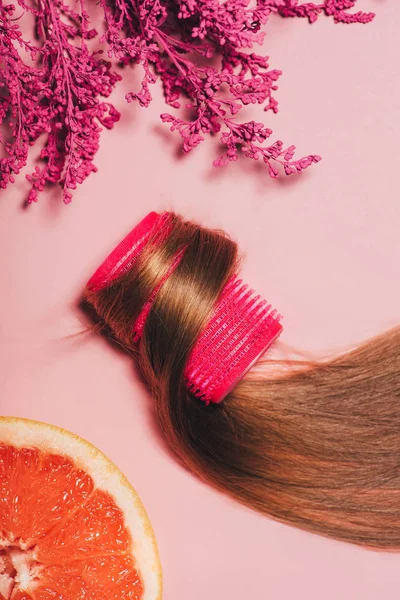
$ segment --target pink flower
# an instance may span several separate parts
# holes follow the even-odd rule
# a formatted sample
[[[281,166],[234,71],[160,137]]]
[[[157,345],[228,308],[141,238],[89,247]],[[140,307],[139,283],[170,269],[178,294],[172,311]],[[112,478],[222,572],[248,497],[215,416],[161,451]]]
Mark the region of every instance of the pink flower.
[[[104,44],[109,60],[103,60],[102,51],[92,52],[87,42],[97,36],[85,7],[90,0],[42,0],[38,3],[30,0],[16,0],[16,4],[0,5],[0,124],[7,125],[11,140],[1,138],[7,155],[0,159],[0,187],[5,188],[26,164],[30,147],[41,143],[40,163],[27,178],[31,185],[28,202],[35,202],[47,184],[60,184],[66,204],[71,201],[73,192],[96,168],[94,162],[103,128],[111,129],[121,116],[107,100],[121,76],[112,64],[141,66],[143,73],[140,89],[126,92],[126,100],[148,107],[152,99],[150,86],[160,79],[166,103],[174,109],[179,109],[183,99],[191,114],[188,120],[164,112],[160,118],[182,137],[184,151],[189,152],[203,141],[206,135],[219,135],[226,152],[213,164],[222,166],[238,159],[238,153],[255,160],[262,158],[271,177],[277,177],[280,166],[286,174],[298,173],[321,159],[316,154],[294,160],[295,147],[291,144],[285,150],[281,141],[267,142],[273,132],[262,123],[252,121],[241,123],[236,120],[243,106],[250,104],[263,105],[266,111],[277,112],[278,105],[275,95],[281,71],[269,67],[269,59],[254,52],[253,47],[264,40],[263,27],[273,12],[285,17],[307,18],[311,23],[323,14],[343,23],[368,23],[373,17],[371,13],[351,12],[357,0],[327,0],[317,3],[294,0],[140,0],[99,0],[105,23],[105,31],[98,39]],[[24,40],[17,20],[22,11],[29,13],[35,21],[37,42]]]

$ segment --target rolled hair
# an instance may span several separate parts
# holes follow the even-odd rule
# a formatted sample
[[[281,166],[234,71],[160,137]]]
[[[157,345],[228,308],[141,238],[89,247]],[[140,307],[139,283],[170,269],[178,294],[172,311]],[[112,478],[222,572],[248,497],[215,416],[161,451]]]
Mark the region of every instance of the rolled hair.
[[[166,441],[187,467],[211,484],[241,502],[279,521],[330,537],[375,548],[400,549],[400,329],[396,328],[346,354],[330,360],[286,368],[276,375],[270,369],[250,371],[220,404],[207,404],[190,394],[185,384],[184,371],[189,355],[199,335],[204,328],[226,283],[238,268],[237,246],[224,232],[206,229],[172,214],[170,232],[161,243],[148,242],[135,264],[103,289],[93,290],[88,285],[84,296],[113,337],[134,356],[154,398],[157,419]],[[185,251],[179,264],[161,286],[153,303],[139,344],[133,343],[132,326],[151,293],[167,272],[175,256],[184,247]]]

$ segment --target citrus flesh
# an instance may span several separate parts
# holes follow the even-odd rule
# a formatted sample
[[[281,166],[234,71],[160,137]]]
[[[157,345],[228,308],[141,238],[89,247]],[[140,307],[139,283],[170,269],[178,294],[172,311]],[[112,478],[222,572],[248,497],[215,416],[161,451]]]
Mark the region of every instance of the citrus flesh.
[[[27,420],[0,417],[0,600],[159,600],[161,596],[161,571],[155,539],[148,517],[135,491],[116,466],[91,444],[68,432],[52,426]]]

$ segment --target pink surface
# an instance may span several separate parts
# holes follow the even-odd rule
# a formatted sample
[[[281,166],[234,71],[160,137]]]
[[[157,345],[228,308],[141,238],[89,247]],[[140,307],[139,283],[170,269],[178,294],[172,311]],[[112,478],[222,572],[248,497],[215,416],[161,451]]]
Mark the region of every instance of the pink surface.
[[[170,137],[157,121],[162,108],[160,97],[147,112],[120,102],[124,119],[113,132],[104,134],[98,160],[99,172],[80,189],[69,208],[62,205],[55,191],[41,198],[41,204],[21,209],[26,188],[22,179],[1,197],[0,212],[0,409],[2,414],[30,417],[66,427],[90,440],[114,460],[137,488],[150,514],[157,535],[164,569],[166,600],[241,600],[249,598],[328,600],[398,600],[400,580],[400,555],[371,552],[301,532],[250,512],[199,482],[178,465],[160,440],[151,415],[151,399],[145,394],[128,359],[95,336],[66,338],[82,329],[76,302],[84,283],[113,245],[147,212],[171,207],[208,225],[222,227],[236,236],[245,253],[243,274],[246,280],[285,314],[283,342],[305,350],[325,352],[348,346],[399,322],[400,291],[399,264],[400,258],[398,181],[400,118],[400,86],[397,57],[400,4],[386,0],[360,0],[360,8],[379,12],[376,21],[368,26],[340,27],[324,19],[311,28],[305,22],[275,20],[270,27],[267,45],[273,65],[284,70],[279,93],[281,113],[268,122],[283,140],[297,143],[300,152],[322,154],[324,161],[298,178],[271,181],[259,166],[243,161],[224,171],[211,169],[211,143],[179,161],[176,156],[177,137]],[[260,119],[260,112],[250,108],[247,112]]]

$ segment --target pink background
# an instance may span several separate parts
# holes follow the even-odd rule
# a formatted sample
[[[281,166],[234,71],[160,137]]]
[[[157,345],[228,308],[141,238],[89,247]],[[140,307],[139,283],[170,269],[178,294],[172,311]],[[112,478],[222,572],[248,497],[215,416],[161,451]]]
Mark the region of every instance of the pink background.
[[[400,4],[387,0],[359,0],[359,8],[377,10],[377,19],[369,26],[337,26],[325,19],[310,28],[305,22],[274,19],[269,26],[266,46],[273,66],[284,70],[278,94],[280,113],[267,122],[286,143],[296,143],[300,153],[320,153],[325,160],[299,178],[270,181],[260,165],[243,161],[225,170],[213,170],[210,164],[216,149],[210,142],[187,157],[177,159],[178,140],[159,125],[158,114],[164,110],[159,90],[155,90],[156,101],[147,111],[122,103],[122,90],[116,100],[124,116],[114,131],[104,133],[97,161],[100,171],[83,185],[68,208],[62,205],[57,191],[50,192],[26,211],[22,207],[26,186],[22,179],[0,198],[0,413],[28,417],[58,424],[83,436],[103,450],[129,477],[144,501],[156,531],[164,569],[165,600],[265,599],[352,600],[399,599],[400,555],[368,551],[308,534],[263,518],[208,488],[182,469],[164,447],[150,415],[151,399],[145,394],[128,359],[110,349],[105,342],[95,336],[66,338],[82,329],[76,301],[87,278],[108,250],[149,210],[172,207],[208,225],[223,227],[237,237],[245,254],[244,273],[247,281],[268,297],[285,315],[284,343],[306,350],[324,352],[340,349],[399,322],[399,243],[400,86],[397,51],[400,22]],[[248,109],[247,116],[265,118],[258,109]]]

